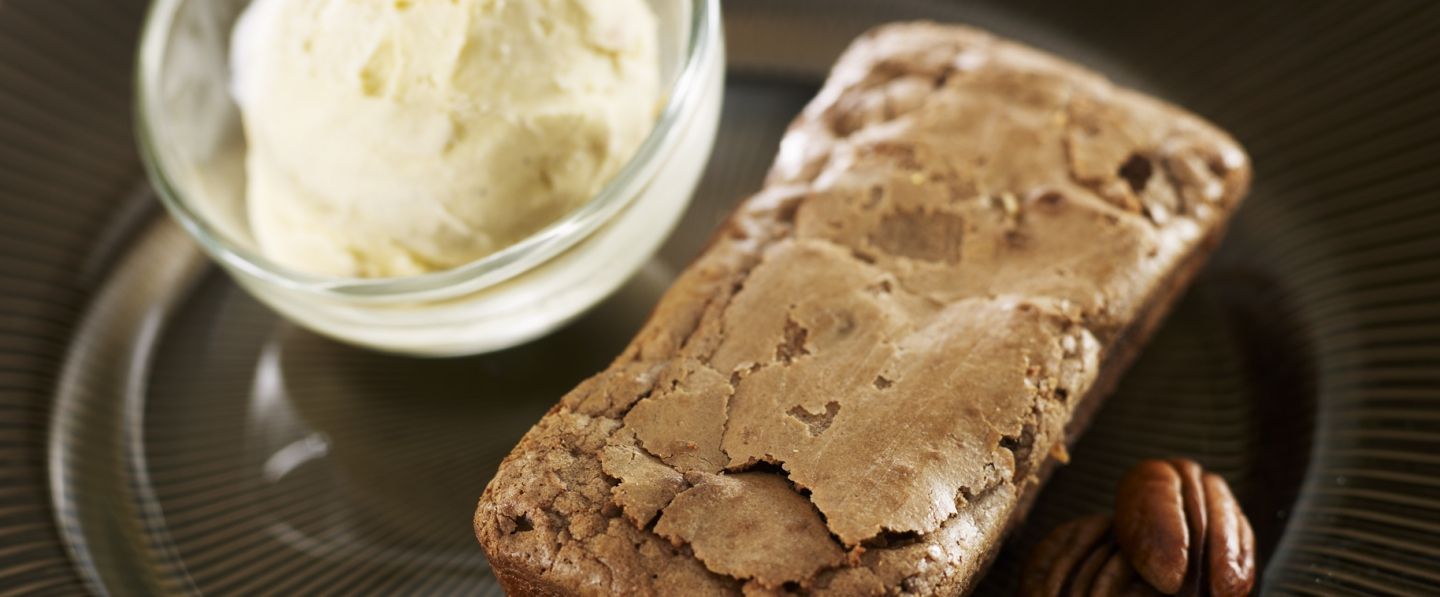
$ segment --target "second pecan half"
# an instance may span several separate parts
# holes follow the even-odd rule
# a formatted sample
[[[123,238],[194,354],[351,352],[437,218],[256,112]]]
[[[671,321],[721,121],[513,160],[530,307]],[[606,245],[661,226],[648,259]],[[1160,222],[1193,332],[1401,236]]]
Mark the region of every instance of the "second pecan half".
[[[1097,515],[1079,519],[1060,525],[1037,545],[1028,563],[1019,593],[1020,597],[1109,597],[1113,596],[1134,597],[1152,597],[1160,595],[1139,577],[1113,540],[1110,516]]]

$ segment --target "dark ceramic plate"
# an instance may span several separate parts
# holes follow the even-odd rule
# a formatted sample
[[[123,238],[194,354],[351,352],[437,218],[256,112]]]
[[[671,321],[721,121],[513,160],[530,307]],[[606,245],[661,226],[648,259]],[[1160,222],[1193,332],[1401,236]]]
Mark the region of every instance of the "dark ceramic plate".
[[[1251,150],[1257,169],[1254,192],[1223,249],[1111,400],[979,590],[987,596],[1013,591],[1019,555],[1046,529],[1074,514],[1105,510],[1118,473],[1139,457],[1190,454],[1231,479],[1258,528],[1266,592],[1302,594],[1419,594],[1440,592],[1440,5],[1429,2],[1010,2],[730,0],[725,4],[732,70],[721,139],[693,209],[661,256],[621,293],[592,315],[548,339],[504,353],[461,360],[407,360],[354,350],[295,329],[241,293],[156,208],[136,158],[129,121],[132,51],[144,3],[138,0],[0,0],[0,593],[499,594],[468,528],[471,507],[501,456],[563,391],[607,362],[732,203],[757,187],[784,125],[811,95],[841,46],[872,22],[919,17],[976,24],[1090,64],[1118,80],[1188,106],[1234,132]]]

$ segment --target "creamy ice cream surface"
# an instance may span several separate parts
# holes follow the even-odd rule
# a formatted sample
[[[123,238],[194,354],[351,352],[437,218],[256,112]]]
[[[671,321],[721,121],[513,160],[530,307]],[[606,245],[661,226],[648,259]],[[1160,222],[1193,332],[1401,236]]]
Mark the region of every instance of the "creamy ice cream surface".
[[[247,202],[251,229],[262,252],[276,262],[311,273],[336,276],[373,277],[409,275],[456,267],[513,244],[566,214],[600,190],[627,161],[652,128],[660,94],[657,21],[645,0],[257,0],[246,12],[233,37],[234,93],[242,111],[248,147]]]

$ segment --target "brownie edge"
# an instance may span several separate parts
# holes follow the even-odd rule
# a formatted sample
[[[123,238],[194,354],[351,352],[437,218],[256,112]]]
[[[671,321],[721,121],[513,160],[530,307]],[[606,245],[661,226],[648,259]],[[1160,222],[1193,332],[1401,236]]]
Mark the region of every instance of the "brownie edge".
[[[570,392],[518,443],[481,496],[473,527],[498,579],[511,595],[956,594],[968,592],[1033,501],[1038,488],[1213,249],[1250,183],[1249,159],[1234,140],[1202,119],[1148,96],[1116,87],[1097,74],[1048,54],[965,27],[921,22],[886,25],[864,34],[842,55],[826,84],[787,132],[764,190],[744,202],[661,300],[647,324],[611,366]]]

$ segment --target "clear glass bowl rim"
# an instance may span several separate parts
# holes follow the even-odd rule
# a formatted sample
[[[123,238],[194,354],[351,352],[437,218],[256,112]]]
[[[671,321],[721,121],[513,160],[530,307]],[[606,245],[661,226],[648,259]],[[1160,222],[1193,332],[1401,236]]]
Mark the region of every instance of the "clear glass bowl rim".
[[[653,174],[655,164],[667,157],[683,135],[681,125],[699,104],[705,58],[718,44],[719,0],[689,0],[692,5],[688,40],[679,72],[665,93],[665,103],[650,133],[620,171],[594,196],[567,215],[513,245],[469,263],[446,270],[410,276],[383,278],[355,278],[320,276],[288,268],[228,239],[186,203],[183,193],[167,175],[164,155],[157,148],[156,131],[163,127],[158,105],[152,103],[176,11],[186,0],[158,0],[152,4],[145,19],[137,63],[135,86],[136,135],[143,164],[162,203],[208,254],[228,268],[277,287],[339,298],[370,299],[402,298],[408,295],[426,295],[451,287],[482,288],[501,283],[540,264],[575,245],[623,210],[636,195],[630,188]]]

